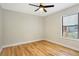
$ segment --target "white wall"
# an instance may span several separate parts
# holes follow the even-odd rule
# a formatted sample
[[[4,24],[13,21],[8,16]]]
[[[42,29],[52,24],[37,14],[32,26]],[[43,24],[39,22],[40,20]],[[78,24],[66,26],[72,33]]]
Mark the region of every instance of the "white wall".
[[[76,40],[66,39],[62,39],[62,16],[67,15],[73,14],[79,12],[79,5],[75,5],[77,6],[74,6],[70,8],[68,8],[59,12],[55,13],[51,15],[47,16],[46,16],[45,20],[46,18],[45,23],[46,26],[45,27],[46,34],[45,32],[46,35],[45,35],[48,40],[51,41],[58,43],[63,45],[74,49],[79,50],[79,38],[76,42]]]
[[[62,39],[62,30],[61,32],[62,28],[62,21],[61,17],[62,15],[66,15],[73,14],[79,12],[79,5],[77,6],[75,6],[64,10],[51,15],[44,17],[46,18],[35,16],[28,14],[21,13],[7,10],[3,10],[3,20],[2,18],[3,22],[3,24],[4,25],[0,25],[0,37],[2,32],[1,33],[1,29],[2,31],[1,26],[3,26],[3,37],[2,41],[3,39],[3,44],[2,44],[3,46],[17,43],[22,42],[26,42],[30,41],[35,40],[46,38],[47,38],[47,40],[59,43],[60,44],[70,47],[74,49],[79,50],[79,41],[72,40],[66,39]],[[1,20],[1,8],[0,10],[0,22]],[[1,38],[0,41],[1,42]],[[1,24],[1,21],[0,23]],[[0,44],[1,46],[1,43]]]
[[[0,6],[0,49],[2,45],[2,8]]]
[[[43,31],[44,31],[43,27],[44,29],[44,24],[43,26],[44,22],[43,24],[44,21],[42,17],[35,16],[27,14],[17,12],[6,10],[2,10],[5,11],[3,13],[4,19],[3,17],[4,21],[4,46],[7,45],[18,43],[22,42],[26,42],[35,40],[42,39],[44,38],[43,33],[44,35]]]

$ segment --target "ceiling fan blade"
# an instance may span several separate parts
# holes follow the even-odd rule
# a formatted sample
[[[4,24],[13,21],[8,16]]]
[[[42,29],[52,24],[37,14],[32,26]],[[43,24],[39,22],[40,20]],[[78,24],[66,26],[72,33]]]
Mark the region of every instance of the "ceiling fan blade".
[[[38,6],[33,4],[29,4],[29,5],[37,7],[40,7]]]
[[[44,12],[46,12],[48,11],[44,8],[43,7]]]
[[[45,8],[54,7],[54,5],[48,5],[46,6],[42,6]]]
[[[35,10],[35,12],[39,10],[41,8],[39,8]]]

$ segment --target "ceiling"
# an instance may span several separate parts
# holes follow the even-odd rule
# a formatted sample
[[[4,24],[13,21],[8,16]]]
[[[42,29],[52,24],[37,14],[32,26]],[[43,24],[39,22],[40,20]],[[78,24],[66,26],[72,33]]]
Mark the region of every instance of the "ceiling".
[[[46,8],[47,12],[46,14],[45,12],[38,10],[40,11],[35,12],[33,11],[37,9],[37,7],[31,6],[27,3],[1,3],[0,6],[1,4],[2,8],[10,10],[15,11],[26,13],[40,16],[46,16],[53,13],[57,12],[70,7],[77,4],[78,3],[43,3],[43,5],[51,5],[52,4],[56,6],[51,8]],[[35,3],[35,5],[39,5],[39,3]],[[34,4],[33,2],[32,4]]]

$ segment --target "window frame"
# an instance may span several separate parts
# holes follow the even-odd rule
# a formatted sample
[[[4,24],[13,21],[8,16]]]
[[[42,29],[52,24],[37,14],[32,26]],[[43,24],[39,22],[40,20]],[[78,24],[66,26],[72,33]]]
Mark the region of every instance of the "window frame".
[[[75,15],[73,14],[78,14],[78,38],[73,38],[75,39],[79,39],[79,12],[77,13],[72,14],[68,15],[66,15],[66,16]],[[63,17],[66,17],[64,16],[62,16],[62,37],[64,37],[63,34]],[[71,37],[70,39],[72,39]]]

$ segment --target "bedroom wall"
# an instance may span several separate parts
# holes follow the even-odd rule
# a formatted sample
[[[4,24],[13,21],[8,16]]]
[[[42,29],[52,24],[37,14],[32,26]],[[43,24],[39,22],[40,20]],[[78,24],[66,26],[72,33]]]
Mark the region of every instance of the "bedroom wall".
[[[2,9],[0,5],[0,48],[1,50],[2,42]]]
[[[11,45],[12,44],[20,43],[20,42],[28,42],[28,41],[38,40],[38,39],[46,39],[52,42],[55,42],[59,44],[75,49],[75,50],[79,50],[79,46],[78,45],[79,45],[79,41],[78,40],[76,41],[76,40],[62,39],[62,31],[61,30],[62,30],[62,23],[61,22],[62,22],[62,19],[61,18],[62,15],[69,15],[70,14],[76,13],[79,12],[79,5],[77,5],[70,8],[67,8],[67,9],[61,11],[50,15],[45,17],[39,17],[39,16],[30,15],[30,14],[24,14],[24,13],[14,12],[15,11],[5,10],[5,9],[3,9],[3,19],[1,20],[1,9],[0,9],[0,21],[2,21],[3,20],[3,42],[1,41],[2,39],[0,39],[0,41],[1,42],[0,45],[6,46],[5,45]],[[1,34],[2,34],[2,31],[1,31],[2,30],[2,27],[1,27],[2,25],[1,25],[1,22],[0,22],[0,36],[2,36]],[[4,43],[2,44],[2,43]]]
[[[45,19],[45,35],[47,39],[48,40],[52,42],[54,42],[68,47],[76,50],[79,50],[79,39],[75,40],[71,39],[66,39],[64,38],[63,40],[62,35],[62,17],[63,15],[67,15],[77,13],[79,12],[79,5],[74,5],[76,6],[72,6],[71,8],[68,8],[58,12],[45,17],[46,21]]]
[[[44,25],[43,21],[44,23],[43,17],[36,16],[28,14],[21,13],[8,10],[2,10],[5,11],[3,13],[4,19],[3,17],[4,21],[4,45],[2,46],[13,44],[24,42],[26,42],[36,40],[43,39],[44,37],[44,32],[43,34],[44,30],[43,27],[44,29]]]

